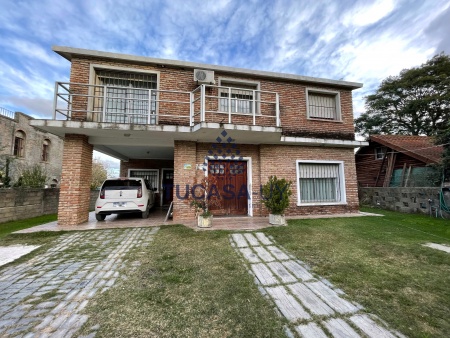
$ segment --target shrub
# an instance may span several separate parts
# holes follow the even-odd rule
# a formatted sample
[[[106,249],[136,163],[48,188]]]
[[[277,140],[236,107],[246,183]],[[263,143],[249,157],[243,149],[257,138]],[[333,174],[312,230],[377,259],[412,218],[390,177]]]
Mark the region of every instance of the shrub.
[[[292,194],[291,187],[292,181],[288,181],[285,179],[279,179],[275,176],[270,176],[268,182],[262,186],[262,201],[267,208],[271,214],[280,215],[284,214],[285,209],[287,209],[289,205],[289,198]]]

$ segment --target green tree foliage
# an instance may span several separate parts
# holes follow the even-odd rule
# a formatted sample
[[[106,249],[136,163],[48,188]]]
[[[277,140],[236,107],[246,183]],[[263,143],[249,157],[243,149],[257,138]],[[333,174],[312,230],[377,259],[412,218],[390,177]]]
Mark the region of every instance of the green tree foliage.
[[[93,159],[92,167],[92,171],[91,186],[90,184],[91,189],[95,189],[99,188],[106,179],[107,177],[107,168],[105,164],[99,159]]]
[[[262,200],[264,204],[267,208],[271,214],[280,215],[284,214],[285,209],[289,207],[289,198],[292,194],[291,187],[292,182],[285,179],[279,179],[275,176],[270,176],[268,182],[262,186]]]
[[[21,170],[21,174],[18,180],[15,184],[15,186],[20,187],[40,188],[44,188],[48,178],[46,170],[38,164],[26,166]]]
[[[444,174],[444,181],[450,182],[450,121],[447,122],[447,128],[440,130],[435,139],[435,144],[439,145],[443,145],[444,150],[442,156],[442,161],[437,168],[441,174],[441,178]]]
[[[404,70],[397,76],[390,76],[382,82],[375,94],[366,97],[366,112],[355,120],[356,131],[362,135],[377,134],[428,135],[436,135],[438,131],[444,129],[450,118],[450,56],[443,54],[438,54],[419,67]]]

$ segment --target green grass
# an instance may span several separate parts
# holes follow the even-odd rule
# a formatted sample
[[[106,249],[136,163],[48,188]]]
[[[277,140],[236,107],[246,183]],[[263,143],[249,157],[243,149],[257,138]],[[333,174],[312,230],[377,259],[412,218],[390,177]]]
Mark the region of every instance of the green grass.
[[[39,225],[54,221],[58,218],[56,214],[51,215],[45,215],[33,218],[22,220],[13,221],[2,223],[0,223],[0,239],[4,237],[13,232]]]
[[[379,213],[385,217],[370,217],[300,220],[289,221],[289,227],[271,228],[264,231],[293,254],[310,265],[315,273],[328,279],[337,286],[344,290],[349,297],[363,305],[367,311],[378,315],[392,326],[409,337],[447,337],[450,330],[450,254],[422,246],[423,243],[431,242],[450,245],[450,221],[432,218],[427,216],[406,214],[372,209],[363,210]]]
[[[124,273],[129,276],[113,288],[95,298],[87,308],[90,318],[85,326],[87,334],[89,327],[99,323],[101,328],[96,337],[284,337],[283,328],[284,320],[276,315],[272,305],[259,292],[252,278],[230,245],[228,232],[196,232],[182,226],[166,226],[159,231],[150,245],[144,251],[136,252],[129,257],[129,268]],[[133,272],[131,268],[133,261],[138,261],[142,264]]]

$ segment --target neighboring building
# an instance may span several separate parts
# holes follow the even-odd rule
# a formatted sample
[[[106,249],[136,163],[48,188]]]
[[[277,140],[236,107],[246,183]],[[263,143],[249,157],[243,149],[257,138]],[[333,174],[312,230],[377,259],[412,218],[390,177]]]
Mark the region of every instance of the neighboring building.
[[[369,139],[369,145],[359,149],[355,155],[356,159],[357,177],[359,186],[366,187],[403,187],[407,186],[414,187],[434,186],[436,175],[435,171],[431,165],[439,163],[443,152],[443,147],[434,145],[432,137],[422,136],[388,135],[371,135]]]
[[[0,164],[4,167],[7,156],[11,159],[10,170],[11,184],[17,181],[20,175],[22,169],[38,164],[44,168],[48,176],[47,186],[58,185],[61,177],[62,164],[63,142],[62,138],[30,125],[33,118],[23,113],[10,111],[0,107]]]
[[[53,120],[33,120],[32,125],[65,138],[59,212],[59,223],[73,225],[88,221],[89,181],[93,149],[121,159],[121,176],[139,176],[148,178],[156,189],[160,204],[167,205],[173,201],[175,221],[193,217],[193,212],[185,199],[186,194],[205,174],[217,176],[222,204],[212,211],[218,215],[239,215],[258,216],[268,214],[261,202],[260,187],[272,174],[292,180],[293,195],[287,215],[352,213],[358,210],[358,203],[354,148],[368,144],[354,140],[352,101],[352,90],[362,87],[360,83],[332,80],[287,74],[136,56],[57,46],[54,51],[71,62],[70,83],[57,82],[55,97],[55,114]]]

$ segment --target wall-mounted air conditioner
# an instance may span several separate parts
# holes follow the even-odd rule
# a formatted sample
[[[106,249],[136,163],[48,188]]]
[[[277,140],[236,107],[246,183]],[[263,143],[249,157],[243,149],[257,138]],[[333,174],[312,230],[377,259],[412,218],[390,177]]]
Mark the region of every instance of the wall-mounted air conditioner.
[[[195,81],[199,84],[215,84],[214,75],[214,71],[197,69],[194,69],[194,81]]]

